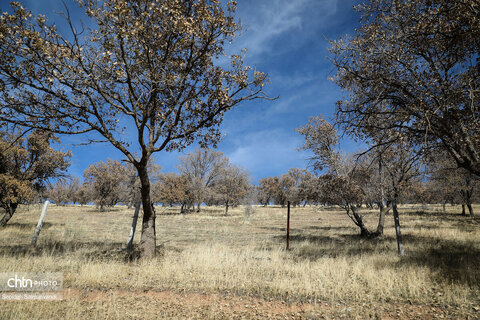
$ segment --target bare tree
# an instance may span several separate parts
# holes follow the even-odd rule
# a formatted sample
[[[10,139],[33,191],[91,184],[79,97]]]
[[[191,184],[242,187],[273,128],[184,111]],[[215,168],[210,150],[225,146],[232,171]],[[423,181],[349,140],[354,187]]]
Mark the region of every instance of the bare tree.
[[[180,175],[173,173],[169,173],[161,175],[158,185],[154,194],[154,198],[163,204],[167,204],[172,206],[177,204],[181,205],[180,213],[186,213],[191,204],[194,200],[193,194],[190,189],[188,177],[184,175]]]
[[[221,201],[225,206],[225,215],[228,215],[228,210],[230,206],[239,205],[245,196],[247,196],[250,188],[249,177],[248,173],[240,167],[231,164],[224,167],[221,171],[219,177],[214,186],[214,190],[218,195]]]
[[[435,193],[437,198],[440,197],[444,205],[447,201],[454,202],[458,199],[462,206],[462,214],[465,215],[466,211],[465,207],[467,207],[470,215],[474,214],[472,204],[475,190],[479,188],[480,184],[480,179],[468,171],[462,168],[457,168],[456,163],[449,158],[444,156],[432,157],[429,164],[431,187]]]
[[[180,164],[178,166],[179,172],[188,178],[193,196],[197,205],[197,212],[200,212],[200,206],[204,199],[208,188],[211,188],[219,176],[220,171],[228,164],[228,159],[220,152],[207,149],[196,149],[195,151],[184,156],[179,157]]]
[[[69,202],[68,197],[68,185],[66,180],[65,179],[61,179],[47,189],[46,194],[47,197],[53,201],[56,205],[60,206],[64,206],[65,204]]]
[[[114,160],[108,160],[105,162],[101,161],[91,165],[84,171],[84,175],[85,183],[90,185],[90,189],[92,193],[91,196],[100,211],[104,211],[105,207],[113,207],[120,201],[122,192],[122,183],[127,176],[127,168],[118,161]]]
[[[242,55],[232,55],[230,68],[221,66],[218,58],[224,54],[224,45],[232,40],[239,29],[233,17],[236,8],[235,1],[227,2],[225,10],[218,1],[120,0],[93,1],[87,0],[78,3],[96,28],[79,30],[74,24],[67,9],[64,17],[70,29],[70,35],[60,34],[54,25],[48,24],[44,16],[34,17],[18,3],[13,3],[13,14],[3,13],[0,18],[0,89],[3,93],[0,97],[0,120],[32,128],[38,128],[64,134],[78,134],[91,133],[90,142],[99,136],[122,152],[135,167],[140,178],[143,219],[140,249],[144,256],[154,256],[156,249],[155,214],[151,199],[151,189],[147,166],[152,155],[157,152],[179,150],[198,140],[201,146],[215,145],[221,137],[219,128],[225,112],[244,101],[267,97],[263,90],[267,79],[265,74],[244,66]],[[128,127],[129,135],[124,134]]]
[[[305,205],[307,203],[309,195],[309,189],[311,186],[313,176],[314,175],[305,169],[295,168],[290,168],[287,174],[290,178],[293,183],[288,192],[287,195],[288,198],[294,206],[299,205],[302,203]]]
[[[81,205],[85,205],[89,203],[92,199],[91,195],[92,195],[91,187],[90,185],[86,183],[82,183],[77,192],[76,195],[77,202]]]
[[[266,206],[271,203],[270,202],[275,200],[276,195],[278,192],[278,187],[279,181],[278,177],[266,177],[268,178],[263,178],[259,180],[259,187],[258,185],[260,201],[264,206]]]

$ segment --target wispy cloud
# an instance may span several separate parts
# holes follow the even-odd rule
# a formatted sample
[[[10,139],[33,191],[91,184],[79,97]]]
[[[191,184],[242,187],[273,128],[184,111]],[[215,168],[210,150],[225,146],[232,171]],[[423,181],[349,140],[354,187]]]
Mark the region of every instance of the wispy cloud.
[[[268,2],[262,6],[255,12],[251,12],[243,22],[245,30],[240,39],[238,46],[247,47],[250,55],[254,55],[268,49],[270,41],[283,33],[292,29],[301,29],[301,11],[304,6],[309,0],[292,1],[284,0],[267,1]]]
[[[300,135],[296,135],[292,132],[288,133],[278,129],[273,129],[254,132],[248,134],[242,138],[233,140],[233,148],[225,154],[230,158],[231,162],[245,167],[250,169],[254,180],[257,181],[261,178],[287,172],[289,168],[297,166],[305,167],[307,154],[303,152],[298,152],[297,149],[302,143],[302,139]]]
[[[306,38],[310,33],[309,26],[312,22],[316,24],[325,17],[334,14],[337,8],[337,0],[269,0],[253,6],[247,1],[239,3],[239,13],[242,18],[241,23],[244,29],[241,35],[235,43],[234,49],[238,51],[238,49],[247,48],[249,56],[254,56],[271,50],[273,43],[280,37],[289,32],[295,32],[295,40],[285,44],[285,49],[299,41]],[[310,16],[309,11],[317,12],[314,17]]]

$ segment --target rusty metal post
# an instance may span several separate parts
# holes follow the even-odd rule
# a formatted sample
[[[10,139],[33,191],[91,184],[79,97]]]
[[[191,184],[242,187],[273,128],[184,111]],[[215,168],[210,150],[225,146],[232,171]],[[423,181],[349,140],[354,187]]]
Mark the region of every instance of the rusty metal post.
[[[286,245],[286,250],[289,250],[290,234],[290,201],[288,201],[287,204],[287,228]]]

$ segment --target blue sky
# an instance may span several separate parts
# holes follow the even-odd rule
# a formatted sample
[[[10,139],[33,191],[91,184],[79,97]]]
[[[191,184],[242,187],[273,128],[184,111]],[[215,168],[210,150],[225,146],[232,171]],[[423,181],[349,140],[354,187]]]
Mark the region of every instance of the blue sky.
[[[342,97],[341,91],[328,78],[336,72],[328,59],[328,39],[335,39],[346,34],[352,34],[358,23],[358,15],[353,9],[353,4],[359,1],[343,0],[237,0],[238,4],[237,16],[243,27],[242,34],[227,48],[227,53],[239,53],[242,48],[247,48],[246,63],[268,74],[272,83],[265,88],[271,96],[281,96],[276,101],[257,100],[245,103],[226,113],[221,129],[224,134],[224,138],[217,148],[230,158],[231,162],[244,167],[251,173],[253,182],[268,176],[281,175],[293,167],[306,168],[309,153],[296,151],[302,144],[302,137],[294,130],[307,122],[309,117],[321,114],[328,118],[333,115],[335,101]],[[62,137],[63,148],[73,150],[72,164],[69,170],[72,175],[81,176],[84,169],[94,162],[107,159],[123,159],[123,155],[107,143],[84,146],[75,146],[85,140],[80,136],[74,137]],[[48,16],[50,21],[60,19],[53,13],[63,11],[62,0],[21,0],[24,7]],[[176,171],[178,156],[192,151],[197,145],[193,145],[180,153],[176,152],[170,153],[162,152],[155,155],[156,163],[162,166],[164,172]],[[342,148],[347,151],[356,151],[356,144],[345,138],[342,142]],[[0,7],[3,12],[9,9],[8,1],[0,0]],[[75,5],[67,1],[73,16],[75,13]]]

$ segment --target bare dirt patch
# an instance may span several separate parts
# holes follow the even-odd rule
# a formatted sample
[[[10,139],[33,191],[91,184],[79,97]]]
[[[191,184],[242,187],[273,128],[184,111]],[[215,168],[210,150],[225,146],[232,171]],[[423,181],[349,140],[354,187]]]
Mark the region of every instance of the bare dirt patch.
[[[224,318],[233,319],[332,319],[342,318],[349,319],[355,318],[362,319],[473,319],[480,317],[480,313],[476,307],[470,311],[463,311],[458,308],[446,306],[417,305],[394,303],[353,304],[331,303],[325,302],[309,303],[291,302],[275,300],[270,301],[253,297],[237,296],[214,294],[167,291],[123,291],[111,290],[103,291],[95,290],[91,291],[72,289],[67,289],[65,293],[65,299],[72,299],[78,298],[84,303],[89,304],[108,303],[112,302],[125,308],[122,318],[135,318],[139,316],[150,318],[161,317],[197,319],[220,319]],[[155,313],[142,314],[138,312],[147,303]]]

